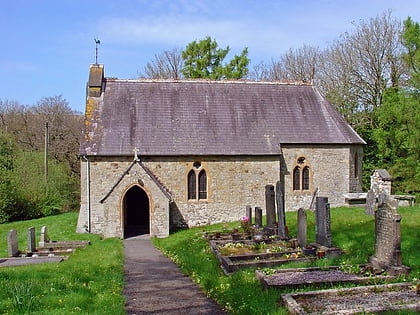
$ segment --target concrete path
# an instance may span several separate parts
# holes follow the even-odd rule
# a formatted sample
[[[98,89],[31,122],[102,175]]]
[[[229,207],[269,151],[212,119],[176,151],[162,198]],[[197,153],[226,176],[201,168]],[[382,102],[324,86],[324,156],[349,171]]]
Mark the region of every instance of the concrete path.
[[[124,263],[125,275],[125,281],[124,294],[126,298],[126,310],[128,315],[139,314],[212,314],[217,315],[225,314],[215,302],[207,298],[203,292],[194,284],[190,278],[182,274],[179,268],[152,245],[151,240],[146,237],[137,237],[124,240],[125,264]]]

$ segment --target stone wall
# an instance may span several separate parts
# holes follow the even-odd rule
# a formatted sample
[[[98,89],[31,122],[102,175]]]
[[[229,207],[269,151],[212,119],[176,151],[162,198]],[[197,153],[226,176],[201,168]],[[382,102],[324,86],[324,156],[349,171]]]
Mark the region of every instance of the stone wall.
[[[285,166],[282,171],[285,185],[285,206],[287,211],[296,210],[302,207],[307,209],[310,205],[315,191],[318,186],[319,189],[318,194],[328,197],[331,207],[340,206],[344,204],[344,199],[343,194],[350,192],[361,192],[361,162],[363,154],[363,150],[362,146],[348,146],[344,147],[339,145],[283,145],[282,149]],[[309,166],[310,170],[310,183],[309,190],[299,191],[294,191],[292,183],[293,181],[292,176],[294,167],[299,165],[298,158],[305,157],[305,165]],[[358,167],[355,168],[355,157],[356,155]]]
[[[134,185],[139,185],[148,195],[150,203],[150,235],[162,237],[168,235],[171,226],[196,226],[236,220],[245,215],[246,205],[265,208],[265,185],[275,185],[280,180],[284,182],[285,202],[285,211],[309,208],[315,187],[319,187],[321,194],[329,198],[331,206],[344,205],[343,193],[351,191],[351,182],[359,180],[351,177],[353,147],[292,145],[283,146],[283,155],[271,156],[234,156],[196,157],[190,156],[168,157],[142,157],[143,163],[171,193],[172,203],[153,179],[137,163],[127,175],[125,172],[132,162],[133,157],[90,157],[89,167],[90,181],[90,194],[87,189],[87,162],[82,159],[81,166],[81,206],[77,230],[84,233],[90,225],[90,232],[111,236],[123,237],[124,217],[122,202],[126,191]],[[187,175],[195,162],[199,162],[207,175],[207,200],[188,200],[187,189]],[[298,158],[303,156],[310,167],[310,189],[306,191],[293,191],[291,173]],[[90,207],[89,211],[88,195],[90,195]]]

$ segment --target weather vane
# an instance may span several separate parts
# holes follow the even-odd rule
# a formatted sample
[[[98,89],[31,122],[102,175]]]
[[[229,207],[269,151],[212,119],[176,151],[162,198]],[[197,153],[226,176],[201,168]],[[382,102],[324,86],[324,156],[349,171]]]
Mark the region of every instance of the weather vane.
[[[100,40],[96,38],[94,38],[95,44],[95,64],[98,64],[98,45],[100,44]]]

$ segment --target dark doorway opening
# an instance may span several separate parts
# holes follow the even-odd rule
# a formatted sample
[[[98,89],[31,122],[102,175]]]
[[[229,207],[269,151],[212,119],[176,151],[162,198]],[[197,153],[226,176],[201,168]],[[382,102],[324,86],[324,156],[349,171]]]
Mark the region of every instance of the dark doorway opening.
[[[124,214],[124,238],[150,233],[150,208],[149,199],[146,193],[141,187],[137,186],[132,186],[126,193],[123,200]]]

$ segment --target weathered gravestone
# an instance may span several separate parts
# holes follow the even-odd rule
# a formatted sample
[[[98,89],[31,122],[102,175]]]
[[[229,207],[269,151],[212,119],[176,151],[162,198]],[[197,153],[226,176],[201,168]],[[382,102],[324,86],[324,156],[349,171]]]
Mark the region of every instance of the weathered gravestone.
[[[28,252],[31,253],[35,252],[36,250],[35,232],[35,228],[33,227],[29,228],[28,229],[28,240],[27,238],[28,246]]]
[[[42,226],[41,231],[41,235],[39,245],[41,247],[45,247],[46,245],[50,240],[48,236],[48,231],[46,226]]]
[[[328,197],[316,197],[316,224],[315,228],[316,238],[316,243],[327,247],[331,247],[332,245],[331,227],[330,206],[328,202]]]
[[[8,236],[8,256],[11,257],[15,257],[19,256],[18,243],[17,233],[16,230],[13,229],[9,231]]]
[[[275,225],[276,221],[275,197],[274,185],[266,185],[265,188],[266,209],[266,212],[267,226],[271,227]]]
[[[255,207],[255,223],[257,227],[261,228],[262,226],[262,209],[259,207]]]
[[[246,217],[248,217],[249,223],[250,224],[252,225],[252,207],[250,205],[246,205]]]
[[[299,208],[297,214],[297,222],[298,226],[297,237],[299,246],[302,248],[306,247],[307,243],[307,217],[305,209],[301,208]]]
[[[276,187],[276,202],[277,206],[278,226],[278,237],[281,239],[287,239],[288,237],[286,229],[286,221],[284,204],[284,200],[281,186],[280,182],[277,182]]]
[[[367,215],[373,216],[377,208],[376,197],[375,192],[371,189],[370,189],[367,194],[366,198],[365,213]]]
[[[379,270],[383,269],[391,275],[408,274],[410,269],[407,267],[402,265],[401,240],[400,225],[401,217],[397,212],[398,202],[394,199],[388,199],[389,196],[384,195],[380,195],[378,208],[375,212],[375,254],[370,258],[370,262],[374,270]]]

